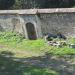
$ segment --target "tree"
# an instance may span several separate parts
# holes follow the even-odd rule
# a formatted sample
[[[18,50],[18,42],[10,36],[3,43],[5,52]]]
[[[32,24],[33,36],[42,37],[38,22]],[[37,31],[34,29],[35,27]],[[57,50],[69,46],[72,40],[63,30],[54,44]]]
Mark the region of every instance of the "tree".
[[[4,10],[2,9],[8,9],[12,7],[15,2],[15,0],[0,0],[0,9]]]
[[[0,0],[0,9],[25,9],[38,8],[62,8],[71,7],[75,6],[75,0]]]
[[[22,9],[22,1],[24,0],[15,0],[15,2],[11,9]]]
[[[22,0],[22,8],[24,9],[27,8],[25,9],[36,8],[43,8],[45,0]]]

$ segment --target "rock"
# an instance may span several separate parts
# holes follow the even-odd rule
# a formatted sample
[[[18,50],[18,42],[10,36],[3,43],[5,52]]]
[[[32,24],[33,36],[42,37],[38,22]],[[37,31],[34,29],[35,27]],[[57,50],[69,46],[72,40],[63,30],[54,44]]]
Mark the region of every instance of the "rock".
[[[75,48],[75,44],[69,44],[70,49],[71,48]]]

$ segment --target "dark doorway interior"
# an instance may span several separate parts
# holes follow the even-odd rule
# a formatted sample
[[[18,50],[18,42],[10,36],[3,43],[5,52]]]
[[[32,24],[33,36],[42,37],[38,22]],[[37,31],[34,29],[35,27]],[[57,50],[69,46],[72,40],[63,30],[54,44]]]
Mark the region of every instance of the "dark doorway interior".
[[[28,38],[31,40],[36,40],[37,38],[35,28],[33,24],[29,22],[29,23],[26,24],[27,34],[28,32]]]

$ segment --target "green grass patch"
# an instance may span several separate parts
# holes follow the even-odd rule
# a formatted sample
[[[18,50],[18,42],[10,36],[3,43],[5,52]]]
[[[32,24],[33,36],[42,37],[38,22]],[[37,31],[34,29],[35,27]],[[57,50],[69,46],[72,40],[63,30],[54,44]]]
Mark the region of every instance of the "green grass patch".
[[[14,32],[0,32],[0,74],[3,75],[61,75],[59,74],[60,72],[60,71],[58,72],[55,68],[56,63],[59,64],[58,66],[60,67],[59,61],[60,62],[61,62],[60,59],[62,58],[58,58],[56,55],[60,56],[58,57],[65,55],[75,55],[75,49],[70,48],[67,46],[66,46],[59,48],[48,45],[44,40],[45,39],[32,40],[28,40],[24,39],[24,37],[23,36],[18,34]],[[53,69],[52,68],[50,65],[50,64],[51,60],[52,62],[51,64],[55,63]],[[75,39],[74,38],[72,39],[68,40],[72,42],[70,43],[74,43]],[[71,61],[72,59],[72,62],[75,62],[75,57],[71,59],[68,60]],[[48,59],[47,56],[48,58],[47,52],[48,54],[52,54],[52,56],[51,56],[50,55]],[[53,58],[49,58],[51,57],[52,57]],[[49,67],[44,67],[47,66]],[[65,58],[64,60],[66,60]]]
[[[33,40],[29,40],[23,39],[25,38],[21,35],[14,32],[0,32],[0,44],[2,47],[1,46],[0,51],[5,50],[11,51],[15,53],[16,56],[21,56],[19,57],[23,56],[27,57],[27,56],[31,57],[29,56],[38,56],[43,55],[47,52],[55,55],[67,55],[72,54],[70,55],[74,54],[73,55],[75,54],[75,49],[70,48],[67,46],[66,46],[59,48],[51,46],[48,45],[43,39]],[[67,41],[70,43],[74,43],[75,42],[75,38],[72,38]]]

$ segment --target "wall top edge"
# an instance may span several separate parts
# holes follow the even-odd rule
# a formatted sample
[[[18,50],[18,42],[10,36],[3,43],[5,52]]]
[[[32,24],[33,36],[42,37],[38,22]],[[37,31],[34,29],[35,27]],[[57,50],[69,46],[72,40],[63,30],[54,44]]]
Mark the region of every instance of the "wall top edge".
[[[0,10],[0,14],[43,14],[56,13],[75,13],[75,8],[54,8],[52,9],[27,9],[15,10]]]

